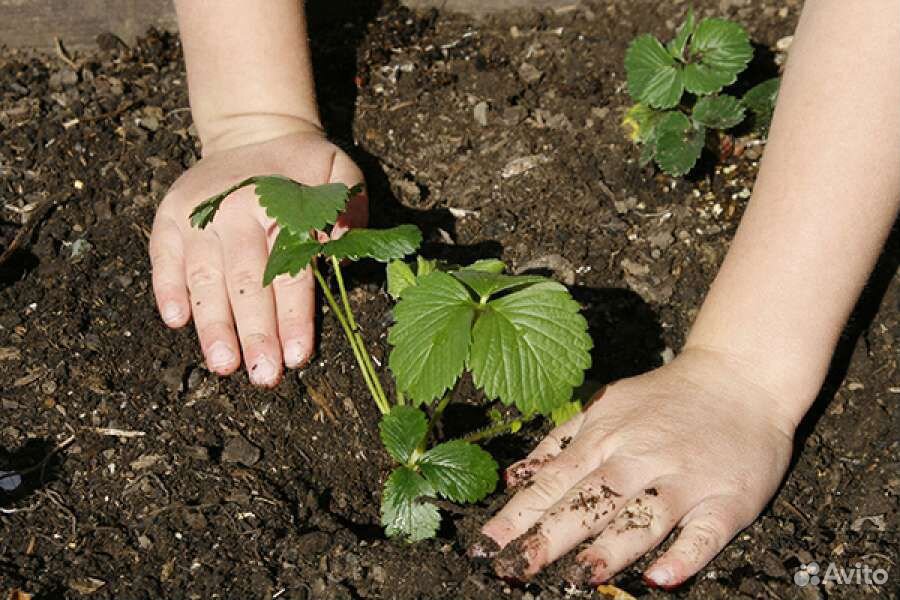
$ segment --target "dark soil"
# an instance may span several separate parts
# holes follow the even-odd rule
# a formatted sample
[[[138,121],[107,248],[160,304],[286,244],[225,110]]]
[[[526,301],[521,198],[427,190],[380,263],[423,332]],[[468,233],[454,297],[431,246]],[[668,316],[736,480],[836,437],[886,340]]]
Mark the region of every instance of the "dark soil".
[[[0,596],[17,587],[43,598],[391,598],[400,599],[563,598],[568,594],[557,567],[523,588],[505,583],[464,553],[479,525],[505,501],[503,489],[475,508],[446,506],[439,538],[412,546],[384,539],[377,521],[380,487],[389,465],[377,439],[376,413],[331,316],[323,316],[320,350],[311,368],[290,374],[276,390],[254,389],[243,374],[220,380],[205,369],[193,332],[163,329],[153,305],[145,243],[155,207],[176,176],[197,159],[178,41],[152,31],[136,48],[126,48],[105,36],[96,52],[75,57],[77,70],[56,57],[0,50],[0,250],[9,245],[26,216],[54,203],[27,242],[0,271],[0,470],[22,470],[26,480],[14,495],[0,495]],[[498,255],[516,268],[538,267],[571,284],[589,319],[596,345],[590,378],[601,383],[648,370],[678,349],[735,229],[755,174],[760,147],[751,144],[719,166],[707,159],[690,179],[676,181],[640,166],[619,125],[626,98],[621,64],[628,40],[640,31],[670,35],[686,5],[612,0],[557,13],[525,11],[477,22],[465,17],[359,4],[312,16],[320,96],[331,134],[354,151],[367,172],[376,224],[415,222],[426,231],[426,253],[459,261]],[[894,236],[848,329],[821,397],[799,435],[797,460],[782,490],[764,514],[678,595],[688,598],[820,598],[894,597],[898,570],[900,280],[896,275],[900,245]],[[744,22],[764,55],[754,72],[772,72],[776,40],[792,32],[800,2],[706,0],[694,6]],[[797,566],[812,559],[890,569],[892,582],[884,587],[795,588],[791,579]],[[353,302],[381,360],[391,309],[377,268],[353,269]],[[536,426],[491,444],[504,466],[523,457],[544,430]],[[476,426],[484,411],[464,404],[449,412],[448,430]],[[614,581],[639,597],[662,597],[639,582],[643,560]]]

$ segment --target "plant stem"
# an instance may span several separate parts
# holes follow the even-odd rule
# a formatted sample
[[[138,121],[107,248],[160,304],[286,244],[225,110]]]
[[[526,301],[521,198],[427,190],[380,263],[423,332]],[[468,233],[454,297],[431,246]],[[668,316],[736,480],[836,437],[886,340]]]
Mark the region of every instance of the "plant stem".
[[[347,292],[343,277],[339,259],[331,257],[333,267],[344,307],[345,314],[359,350],[362,355],[364,362],[361,366],[368,371],[369,376],[372,381],[377,392],[380,400],[389,412],[390,408],[390,404],[385,393],[377,373],[375,370],[350,306]]]
[[[452,390],[447,392],[437,404],[432,414],[427,426],[426,432],[419,446],[419,450],[424,453],[433,430],[437,422],[441,419],[442,415],[452,396]]]
[[[508,430],[512,430],[517,424],[520,425],[525,421],[521,418],[517,418],[506,421],[502,421],[495,424],[471,433],[461,438],[462,440],[473,443],[479,441],[500,435],[504,433]]]
[[[353,332],[345,315],[341,307],[335,299],[327,283],[316,265],[315,260],[309,265],[321,288],[328,303],[342,327],[353,351],[356,360],[361,370],[367,386],[377,406],[382,414],[386,414],[390,409],[385,400],[378,394],[378,390],[371,379],[370,375],[365,366],[362,353],[357,345]]]

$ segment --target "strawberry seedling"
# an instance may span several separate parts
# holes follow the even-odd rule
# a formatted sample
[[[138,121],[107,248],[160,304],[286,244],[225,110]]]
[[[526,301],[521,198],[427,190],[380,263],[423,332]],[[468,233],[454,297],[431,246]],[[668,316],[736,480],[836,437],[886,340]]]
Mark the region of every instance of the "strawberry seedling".
[[[243,187],[253,185],[261,205],[280,228],[262,278],[265,286],[282,274],[295,275],[309,267],[345,334],[370,394],[383,416],[379,428],[384,447],[397,464],[385,483],[381,509],[382,522],[389,536],[401,536],[411,541],[434,537],[440,522],[439,510],[431,500],[440,497],[453,502],[477,502],[493,491],[498,479],[496,461],[476,443],[519,428],[524,421],[543,414],[560,423],[577,412],[581,405],[572,400],[573,390],[583,382],[584,372],[589,366],[592,343],[579,307],[563,285],[537,275],[504,275],[505,265],[497,260],[482,260],[465,267],[448,267],[417,257],[415,269],[401,259],[418,249],[422,233],[412,224],[386,229],[352,229],[339,238],[320,242],[317,233],[334,225],[349,199],[361,191],[341,184],[306,186],[281,176],[252,177],[201,203],[191,214],[192,225],[202,228],[211,222],[226,196]],[[388,364],[394,379],[395,398],[389,398],[369,354],[349,302],[340,261],[369,258],[387,264],[388,291],[397,301],[388,339],[391,348]],[[487,399],[517,408],[515,417],[505,418],[497,411],[491,411],[492,424],[461,438],[443,441],[434,440],[436,428],[465,370]],[[339,292],[334,294],[316,259],[328,259]]]
[[[641,163],[655,162],[666,173],[679,177],[691,170],[699,158],[710,133],[725,131],[745,122],[749,112],[752,116],[752,127],[761,131],[767,130],[777,96],[779,79],[771,79],[757,85],[740,98],[722,91],[735,83],[754,55],[746,29],[729,20],[709,18],[696,22],[691,10],[673,39],[664,45],[652,34],[640,35],[631,42],[625,57],[628,92],[636,102],[626,113],[623,123],[630,131],[631,139],[642,146]]]

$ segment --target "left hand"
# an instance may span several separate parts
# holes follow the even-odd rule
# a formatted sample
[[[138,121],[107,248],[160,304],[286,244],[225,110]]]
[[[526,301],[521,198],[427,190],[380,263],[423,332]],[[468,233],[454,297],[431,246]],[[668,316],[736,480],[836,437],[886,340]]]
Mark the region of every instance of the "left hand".
[[[568,579],[575,584],[604,582],[662,542],[675,527],[681,528],[675,543],[644,573],[647,584],[667,588],[678,586],[705,566],[738,532],[752,522],[774,494],[789,464],[795,423],[781,413],[779,399],[756,383],[741,364],[717,352],[697,349],[686,351],[671,363],[652,372],[612,384],[602,391],[585,411],[549,434],[526,459],[509,467],[506,475],[509,486],[522,488],[481,531],[488,538],[469,549],[473,556],[495,557],[494,566],[499,576],[524,581],[589,538],[596,538],[578,553]]]

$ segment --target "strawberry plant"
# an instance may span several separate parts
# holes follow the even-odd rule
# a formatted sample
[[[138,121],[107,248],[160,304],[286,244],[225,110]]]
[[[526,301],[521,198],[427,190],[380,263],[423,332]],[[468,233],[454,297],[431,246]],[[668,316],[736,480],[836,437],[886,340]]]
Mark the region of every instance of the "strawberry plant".
[[[226,197],[242,187],[253,186],[260,203],[280,228],[263,275],[264,286],[281,274],[295,275],[309,267],[346,337],[371,396],[381,413],[380,438],[396,465],[385,484],[381,508],[382,523],[388,535],[415,541],[434,536],[441,522],[438,508],[432,501],[438,497],[458,503],[479,501],[493,491],[498,481],[496,461],[476,443],[507,432],[516,432],[523,422],[542,414],[560,423],[581,409],[572,396],[590,363],[591,340],[578,306],[563,285],[537,275],[504,275],[505,265],[499,260],[481,260],[464,267],[448,266],[418,257],[413,265],[401,260],[418,249],[422,234],[413,224],[384,229],[352,229],[339,238],[321,241],[317,232],[328,233],[351,198],[361,190],[338,184],[307,186],[280,176],[251,177],[198,205],[191,215],[192,225],[202,228],[210,223]],[[388,293],[397,300],[387,341],[391,347],[388,364],[394,380],[394,398],[388,396],[351,309],[341,263],[369,258],[387,264]],[[498,409],[490,410],[491,424],[458,439],[437,441],[436,427],[466,370],[488,401],[499,400],[513,416],[504,417]],[[327,259],[337,288],[336,295],[316,259]]]
[[[626,113],[623,123],[629,128],[631,139],[642,146],[641,165],[654,161],[666,174],[681,176],[693,168],[700,156],[709,134],[730,129],[746,121],[748,114],[752,116],[751,127],[763,131],[768,127],[777,95],[779,80],[774,78],[754,86],[740,98],[722,91],[735,83],[753,57],[753,50],[746,30],[737,23],[723,19],[707,18],[697,22],[690,9],[674,38],[664,46],[653,34],[642,34],[632,41],[625,56],[628,93],[636,102]]]

